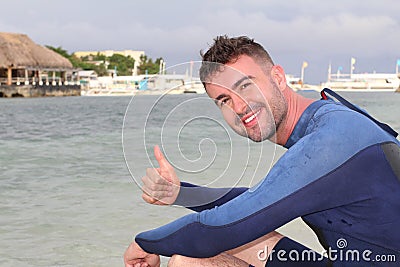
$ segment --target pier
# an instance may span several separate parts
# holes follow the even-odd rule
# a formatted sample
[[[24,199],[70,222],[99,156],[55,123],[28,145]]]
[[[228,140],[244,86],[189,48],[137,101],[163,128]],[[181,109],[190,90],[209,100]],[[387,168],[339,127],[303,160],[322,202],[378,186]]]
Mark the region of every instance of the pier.
[[[0,86],[0,97],[39,97],[62,96],[81,96],[81,90],[80,85],[60,85],[62,86],[45,85],[41,86],[37,85],[12,85],[8,86]]]

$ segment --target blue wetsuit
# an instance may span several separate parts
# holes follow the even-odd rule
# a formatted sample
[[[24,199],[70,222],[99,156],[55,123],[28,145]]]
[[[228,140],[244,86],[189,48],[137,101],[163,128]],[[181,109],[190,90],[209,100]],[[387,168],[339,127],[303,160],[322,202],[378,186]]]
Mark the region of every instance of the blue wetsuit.
[[[400,265],[400,143],[396,138],[386,132],[370,119],[332,100],[320,100],[314,102],[305,110],[285,146],[288,150],[278,161],[263,180],[252,188],[234,188],[221,198],[216,199],[222,189],[206,188],[184,183],[177,203],[192,206],[197,201],[202,202],[208,199],[213,202],[192,208],[196,212],[180,218],[168,224],[153,230],[141,233],[136,236],[136,241],[146,252],[169,256],[176,254],[201,258],[214,256],[224,251],[243,245],[268,233],[300,216],[315,232],[324,248],[336,250],[343,249],[342,253],[351,250],[357,250],[361,259],[348,261],[344,266],[357,265],[364,266],[376,263],[375,255],[395,255],[394,267]],[[339,257],[339,250],[331,264],[340,266],[345,259]],[[368,262],[363,261],[360,254],[366,250],[372,251],[367,256]],[[338,239],[347,242],[346,246],[338,245]]]

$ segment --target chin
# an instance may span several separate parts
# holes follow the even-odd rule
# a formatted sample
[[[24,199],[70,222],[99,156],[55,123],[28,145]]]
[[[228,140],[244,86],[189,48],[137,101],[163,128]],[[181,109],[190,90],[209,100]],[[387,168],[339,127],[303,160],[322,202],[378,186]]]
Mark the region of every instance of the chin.
[[[261,142],[265,139],[261,137],[263,136],[259,134],[259,133],[257,134],[249,134],[244,137],[246,137],[254,142]]]
[[[266,140],[270,140],[270,138],[271,138],[275,135],[275,131],[271,131],[267,134],[262,132],[258,132],[257,134],[249,135],[246,136],[251,140],[255,142],[262,142]]]
[[[264,139],[258,138],[259,139],[251,138],[250,137],[248,138],[254,142],[259,143],[263,141],[264,141]]]

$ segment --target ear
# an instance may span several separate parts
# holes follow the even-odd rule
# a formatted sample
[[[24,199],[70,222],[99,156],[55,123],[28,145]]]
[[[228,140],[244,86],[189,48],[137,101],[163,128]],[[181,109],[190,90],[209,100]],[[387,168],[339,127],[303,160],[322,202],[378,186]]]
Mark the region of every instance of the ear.
[[[273,65],[271,69],[271,76],[277,84],[281,90],[282,91],[287,87],[287,83],[285,73],[283,68],[279,65]]]

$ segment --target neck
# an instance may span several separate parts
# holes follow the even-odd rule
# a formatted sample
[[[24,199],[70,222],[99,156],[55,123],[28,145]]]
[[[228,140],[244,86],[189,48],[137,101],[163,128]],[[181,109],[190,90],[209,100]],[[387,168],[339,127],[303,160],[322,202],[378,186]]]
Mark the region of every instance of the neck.
[[[306,98],[294,92],[290,87],[287,87],[283,90],[283,94],[287,102],[287,111],[286,116],[282,122],[277,130],[276,137],[276,143],[280,145],[285,145],[287,141],[292,133],[298,121],[305,110],[314,100],[312,99]]]

